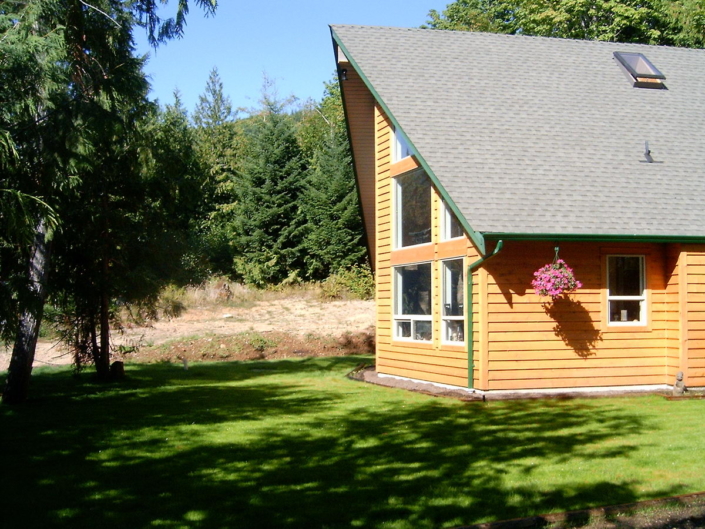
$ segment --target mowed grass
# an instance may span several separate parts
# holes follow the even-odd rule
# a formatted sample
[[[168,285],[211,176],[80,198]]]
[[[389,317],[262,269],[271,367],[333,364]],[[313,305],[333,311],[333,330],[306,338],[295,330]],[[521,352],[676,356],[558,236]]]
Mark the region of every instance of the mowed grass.
[[[144,527],[305,528],[364,527],[435,528],[635,501],[705,490],[705,401],[670,402],[658,397],[465,403],[364,384],[343,378],[364,357],[338,357],[267,362],[194,364],[186,371],[178,365],[128,365],[128,379],[119,385],[95,385],[87,375],[76,381],[67,370],[38,370],[33,378],[31,402],[19,407],[0,406],[0,527],[140,528]]]

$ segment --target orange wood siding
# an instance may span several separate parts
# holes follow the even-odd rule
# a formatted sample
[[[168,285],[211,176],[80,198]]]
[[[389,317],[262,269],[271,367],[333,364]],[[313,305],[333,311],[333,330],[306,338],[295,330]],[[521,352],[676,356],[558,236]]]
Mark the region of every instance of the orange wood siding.
[[[474,270],[471,278],[473,295],[471,311],[472,331],[472,336],[469,337],[472,343],[473,359],[472,373],[473,379],[473,387],[480,389],[486,390],[487,371],[486,366],[487,351],[486,347],[487,345],[486,340],[480,341],[480,323],[486,321],[487,313],[487,305],[480,302],[481,297],[479,294],[480,280],[481,274],[479,270]],[[479,253],[472,245],[468,245],[466,267],[473,263],[479,259]],[[484,367],[482,371],[483,377],[480,376],[481,372],[480,365]]]
[[[379,106],[374,108],[374,132],[376,149],[374,153],[377,195],[376,200],[376,259],[377,343],[376,366],[377,372],[458,386],[468,387],[468,352],[464,345],[442,344],[441,291],[441,259],[470,255],[476,259],[477,254],[467,238],[444,242],[440,241],[440,225],[442,202],[437,192],[433,190],[432,205],[432,243],[405,249],[393,250],[393,236],[392,177],[417,168],[418,164],[411,158],[391,164],[392,124]],[[433,342],[425,343],[393,340],[393,266],[402,264],[432,261]]]
[[[685,275],[685,259],[681,259],[681,244],[668,244],[665,253],[665,272],[666,290],[664,298],[664,318],[667,326],[666,341],[666,383],[672,384],[678,371],[680,371],[688,344],[682,342],[685,332],[685,310],[686,290],[681,288],[681,277]]]
[[[339,67],[347,69],[347,80],[341,83],[350,134],[350,138],[359,193],[371,265],[374,267],[376,259],[375,252],[376,245],[375,236],[375,155],[374,98],[350,63],[341,63]]]
[[[491,390],[634,385],[666,383],[668,354],[673,355],[677,344],[677,297],[666,289],[667,252],[664,245],[632,245],[612,246],[595,243],[565,243],[560,246],[560,255],[573,269],[583,288],[571,295],[572,303],[560,302],[552,304],[553,310],[546,310],[545,301],[535,294],[531,286],[534,271],[553,259],[553,243],[507,242],[503,251],[485,265],[488,274],[486,301],[488,310],[486,332],[480,317],[479,341],[487,340],[487,388]],[[645,254],[648,324],[643,326],[609,326],[606,319],[606,257],[610,254]],[[480,279],[479,291],[484,290]],[[484,301],[481,294],[477,302]]]
[[[698,387],[705,386],[705,245],[684,245],[684,253],[681,257],[685,262],[687,276],[685,320],[686,329],[683,341],[687,345],[683,360],[685,364],[682,368],[685,374],[685,382],[687,386]]]

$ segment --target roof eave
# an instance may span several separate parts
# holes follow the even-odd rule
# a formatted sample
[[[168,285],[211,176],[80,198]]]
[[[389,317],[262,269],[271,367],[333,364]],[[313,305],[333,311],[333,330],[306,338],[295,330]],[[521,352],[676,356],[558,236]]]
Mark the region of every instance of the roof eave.
[[[705,235],[701,236],[685,235],[651,235],[641,234],[637,235],[623,234],[566,234],[544,233],[523,233],[501,232],[483,232],[482,235],[486,240],[537,241],[563,241],[586,242],[615,242],[626,243],[630,242],[634,243],[638,242],[643,243],[705,243]]]

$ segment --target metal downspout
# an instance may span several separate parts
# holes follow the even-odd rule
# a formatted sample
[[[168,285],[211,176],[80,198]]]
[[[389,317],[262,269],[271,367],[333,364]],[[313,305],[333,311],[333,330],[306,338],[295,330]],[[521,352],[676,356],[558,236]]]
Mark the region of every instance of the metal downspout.
[[[468,387],[473,389],[474,350],[473,352],[473,314],[472,310],[473,306],[473,272],[488,260],[496,256],[503,248],[503,240],[499,240],[494,250],[491,254],[482,257],[468,266],[466,282],[467,286],[468,325],[467,341],[468,361]]]

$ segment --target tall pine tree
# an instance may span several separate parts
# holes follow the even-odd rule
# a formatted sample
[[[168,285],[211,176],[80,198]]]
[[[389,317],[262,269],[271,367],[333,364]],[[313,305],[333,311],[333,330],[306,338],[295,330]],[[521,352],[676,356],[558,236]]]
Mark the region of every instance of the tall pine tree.
[[[116,109],[139,105],[141,101],[130,101],[134,94],[140,94],[144,79],[134,73],[140,62],[133,57],[131,34],[135,24],[144,26],[153,45],[182,34],[189,4],[188,0],[179,0],[176,17],[162,21],[157,14],[158,4],[151,0],[128,2],[65,0],[2,1],[0,5],[0,130],[4,142],[18,153],[18,161],[11,171],[3,173],[0,187],[42,199],[50,206],[55,205],[66,191],[77,187],[82,176],[100,179],[103,173],[91,157],[121,125],[114,126]],[[24,286],[13,293],[17,300],[18,324],[13,352],[2,402],[17,403],[26,399],[50,266],[51,230],[47,209],[38,208],[33,212],[34,238],[29,250],[11,257],[25,261]],[[193,0],[210,14],[215,10],[216,0]],[[63,225],[65,233],[82,227]]]
[[[216,66],[210,72],[204,93],[200,95],[193,116],[194,124],[199,128],[213,129],[229,122],[235,118],[236,114],[232,109],[232,104],[230,98],[224,94],[223,85]]]
[[[314,155],[314,164],[302,196],[302,212],[306,220],[302,245],[307,278],[321,280],[338,271],[364,262],[367,252],[362,240],[363,231],[358,198],[347,139],[331,131]]]
[[[340,270],[365,262],[367,252],[363,242],[363,228],[348,139],[340,90],[339,82],[333,81],[325,84],[324,98],[319,102],[306,108],[298,132],[299,141],[309,160],[310,170],[301,202],[306,223],[302,231],[303,237],[302,247],[307,278],[321,280]]]
[[[196,127],[196,143],[198,155],[206,177],[202,189],[205,204],[207,209],[199,220],[196,232],[202,252],[210,270],[216,273],[233,276],[234,247],[232,243],[233,236],[230,222],[232,215],[232,205],[237,201],[234,193],[235,179],[235,168],[240,136],[235,119],[237,112],[233,111],[229,97],[225,94],[223,84],[218,74],[217,68],[213,68],[209,76],[204,93],[199,96],[199,101],[192,116]]]
[[[235,260],[235,270],[248,283],[260,286],[279,283],[289,278],[300,276],[304,265],[301,245],[301,230],[304,220],[300,210],[300,200],[306,174],[306,169],[291,118],[285,111],[286,103],[278,100],[265,86],[260,113],[251,118],[246,129],[246,147],[239,167],[235,189],[237,201],[233,210],[234,243],[238,256]]]

